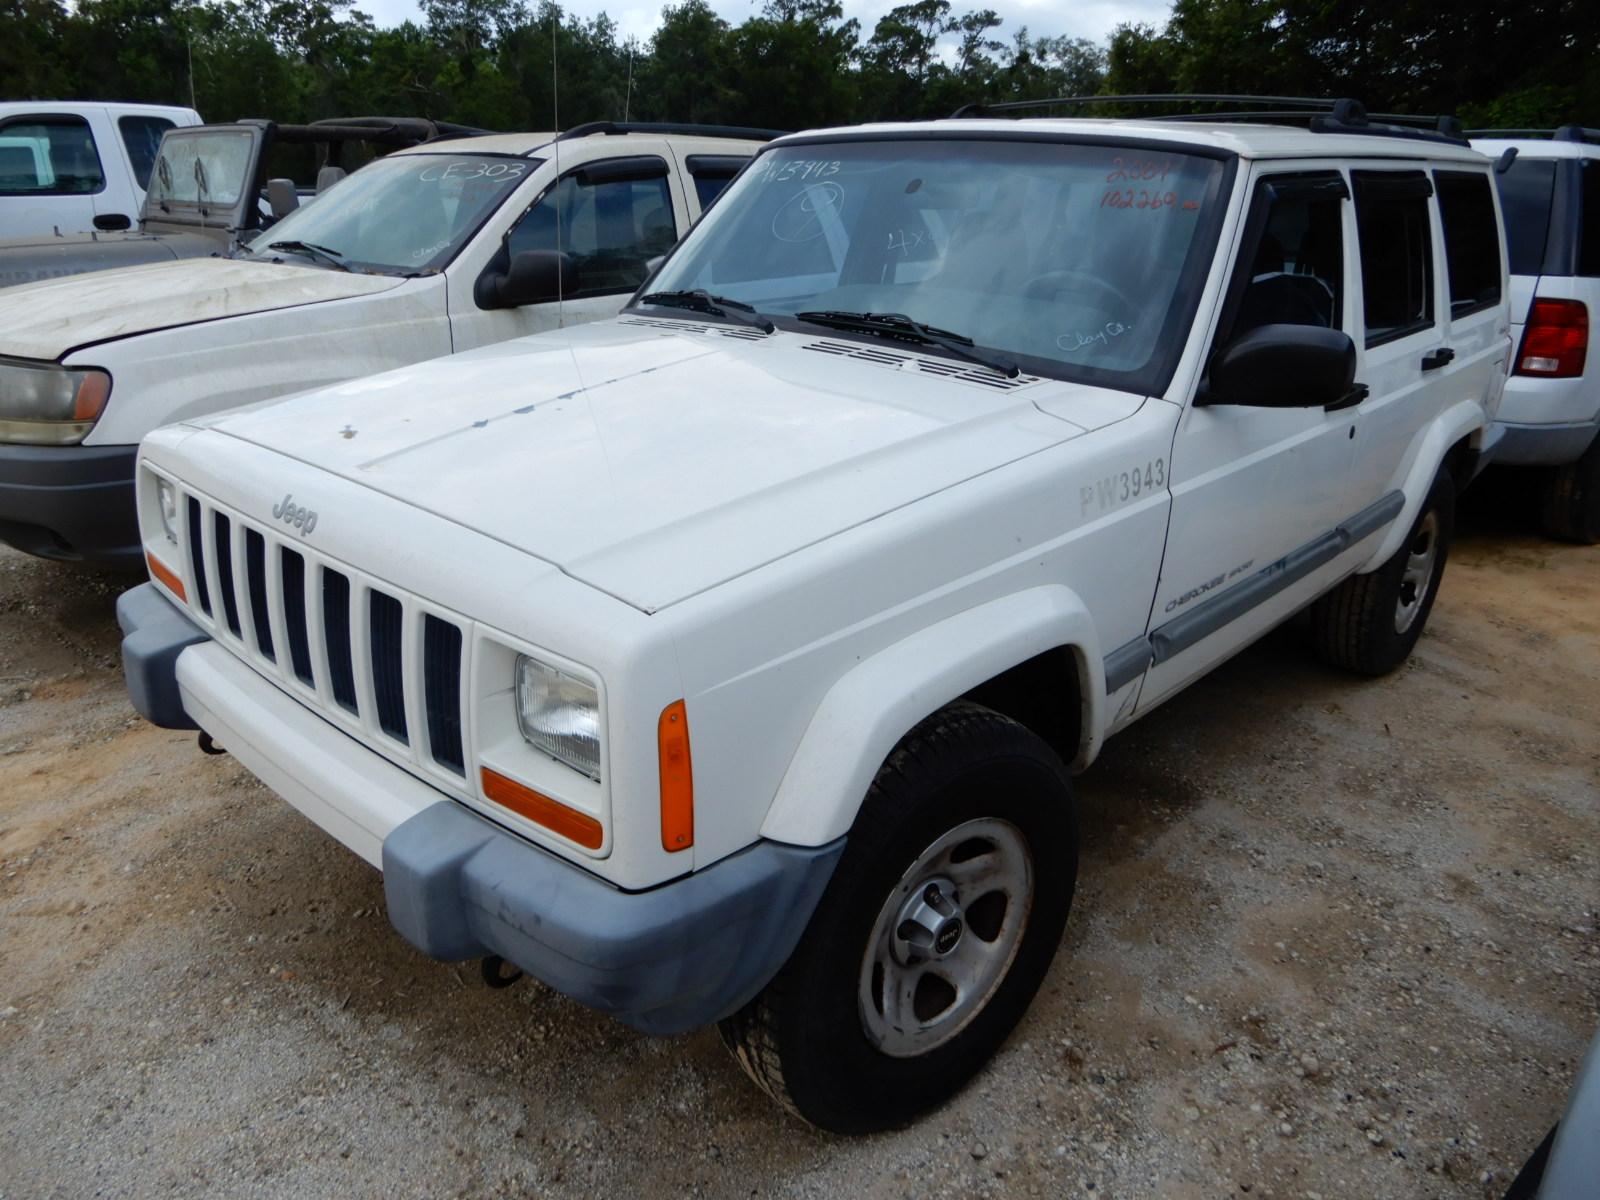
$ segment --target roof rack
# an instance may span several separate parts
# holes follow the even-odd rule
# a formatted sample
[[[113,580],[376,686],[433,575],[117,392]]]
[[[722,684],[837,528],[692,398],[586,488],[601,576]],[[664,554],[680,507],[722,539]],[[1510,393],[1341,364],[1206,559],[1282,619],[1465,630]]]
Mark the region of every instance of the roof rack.
[[[789,131],[762,128],[703,124],[595,121],[579,125],[559,134],[555,140],[559,141],[598,135],[609,136],[634,133],[676,135],[767,141],[783,136]]]
[[[1600,144],[1600,129],[1582,127],[1574,124],[1553,128],[1488,128],[1468,130],[1466,136],[1485,139],[1494,138],[1543,139],[1594,144]]]
[[[991,103],[969,103],[956,110],[951,118],[967,118],[1020,110],[1108,104],[1143,105],[1214,105],[1251,106],[1238,111],[1220,112],[1188,111],[1161,115],[1155,119],[1174,121],[1214,122],[1219,120],[1276,123],[1304,123],[1311,132],[1410,138],[1465,146],[1467,142],[1459,121],[1452,116],[1427,116],[1404,114],[1369,114],[1359,100],[1340,98],[1198,93],[1075,96]]]

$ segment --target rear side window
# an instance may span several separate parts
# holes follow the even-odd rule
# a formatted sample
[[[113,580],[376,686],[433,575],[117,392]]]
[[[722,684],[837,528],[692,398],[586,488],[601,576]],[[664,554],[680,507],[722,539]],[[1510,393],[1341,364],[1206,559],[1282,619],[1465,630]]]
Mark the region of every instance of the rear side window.
[[[1582,200],[1579,236],[1578,275],[1600,278],[1600,160],[1586,159],[1582,161],[1581,174]]]
[[[165,131],[174,127],[174,122],[164,117],[136,115],[124,115],[118,119],[118,130],[128,154],[130,164],[139,187],[147,190],[150,176],[162,136]]]
[[[83,119],[71,116],[26,117],[0,124],[0,195],[64,195],[97,193],[104,188],[105,181],[91,129]]]
[[[1445,245],[1451,316],[1458,317],[1497,304],[1501,296],[1500,236],[1496,225],[1493,201],[1487,176],[1479,173],[1438,172],[1435,176],[1439,208]]]
[[[1496,176],[1506,231],[1510,273],[1520,275],[1537,275],[1542,272],[1550,223],[1550,215],[1556,175],[1556,161],[1548,159],[1530,159],[1518,156],[1507,170]]]
[[[745,156],[723,155],[690,155],[686,162],[695,187],[700,208],[703,213],[749,160]]]
[[[1427,329],[1434,324],[1434,291],[1432,239],[1428,197],[1433,189],[1422,172],[1356,172],[1352,173],[1364,293],[1365,343],[1371,347]]]

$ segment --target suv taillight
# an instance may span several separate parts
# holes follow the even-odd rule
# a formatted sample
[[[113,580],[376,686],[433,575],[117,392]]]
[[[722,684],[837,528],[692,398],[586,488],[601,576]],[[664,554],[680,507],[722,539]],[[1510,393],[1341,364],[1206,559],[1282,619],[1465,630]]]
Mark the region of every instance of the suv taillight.
[[[1515,374],[1548,378],[1570,378],[1582,375],[1586,358],[1589,322],[1586,306],[1581,301],[1566,299],[1534,300],[1518,357]]]

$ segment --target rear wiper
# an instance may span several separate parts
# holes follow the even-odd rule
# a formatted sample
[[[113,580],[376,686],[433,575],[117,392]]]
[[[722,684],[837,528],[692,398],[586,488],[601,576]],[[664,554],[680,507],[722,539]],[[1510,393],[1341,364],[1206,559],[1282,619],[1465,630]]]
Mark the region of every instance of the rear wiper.
[[[758,328],[769,335],[777,328],[772,321],[760,313],[750,304],[731,298],[712,294],[702,289],[660,291],[644,294],[637,303],[690,309]]]
[[[796,318],[809,323],[833,328],[907,339],[941,347],[956,356],[987,367],[1011,378],[1021,375],[1018,365],[1005,357],[978,349],[972,339],[961,334],[925,325],[903,314],[822,310],[795,313]]]
[[[267,244],[266,249],[304,253],[311,257],[325,261],[341,270],[350,271],[352,268],[342,261],[343,256],[337,251],[319,245],[298,240],[279,240]]]

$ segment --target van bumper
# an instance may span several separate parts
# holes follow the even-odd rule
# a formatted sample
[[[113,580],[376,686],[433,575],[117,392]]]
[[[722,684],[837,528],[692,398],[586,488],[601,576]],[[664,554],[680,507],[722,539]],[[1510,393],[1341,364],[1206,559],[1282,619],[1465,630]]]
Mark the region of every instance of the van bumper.
[[[27,553],[50,559],[124,571],[137,571],[142,561],[136,518],[134,484],[137,446],[36,446],[0,445],[0,540]]]
[[[702,1026],[737,1012],[777,973],[798,942],[844,849],[843,837],[818,848],[763,841],[674,881],[643,891],[627,892],[481,817],[337,729],[210,639],[150,583],[127,592],[117,602],[130,695],[142,715],[165,728],[201,728],[296,809],[382,871],[389,918],[399,933],[426,955],[446,962],[495,954],[556,989],[649,1034],[674,1034]]]

